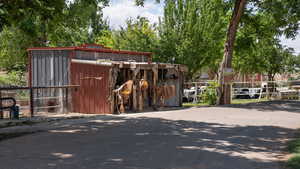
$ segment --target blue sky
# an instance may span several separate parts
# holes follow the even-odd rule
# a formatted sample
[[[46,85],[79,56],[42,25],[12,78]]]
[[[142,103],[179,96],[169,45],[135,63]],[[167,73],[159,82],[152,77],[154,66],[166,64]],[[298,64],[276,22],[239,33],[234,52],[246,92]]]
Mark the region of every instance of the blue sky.
[[[109,7],[104,8],[103,13],[104,13],[104,17],[109,19],[110,23],[110,26],[115,29],[117,29],[121,26],[124,26],[125,24],[126,19],[130,17],[135,18],[139,16],[147,17],[150,21],[152,23],[157,23],[159,17],[162,17],[163,13],[163,4],[156,4],[154,0],[150,0],[146,1],[144,7],[139,7],[135,6],[134,1],[135,0],[111,0],[110,5]],[[282,44],[295,49],[296,53],[300,53],[300,35],[298,35],[295,40],[288,40],[284,38],[281,38],[282,42]]]

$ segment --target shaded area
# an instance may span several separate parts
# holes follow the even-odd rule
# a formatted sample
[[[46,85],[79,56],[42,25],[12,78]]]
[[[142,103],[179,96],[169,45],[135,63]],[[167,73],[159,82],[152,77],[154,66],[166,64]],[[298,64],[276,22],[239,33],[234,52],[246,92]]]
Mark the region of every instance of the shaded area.
[[[286,138],[292,138],[296,130],[272,126],[234,126],[215,123],[210,123],[187,121],[180,120],[176,121],[157,118],[148,118],[144,117],[138,118],[115,117],[108,120],[90,120],[87,124],[75,125],[50,131],[43,133],[38,133],[0,142],[0,150],[1,168],[17,169],[21,168],[24,169],[47,168],[82,169],[86,168],[105,169],[117,168],[124,169],[195,169],[279,169],[280,165],[278,159],[284,147]]]
[[[294,101],[279,100],[275,101],[267,101],[254,103],[242,104],[237,104],[222,106],[223,107],[238,108],[251,109],[255,109],[261,111],[284,111],[291,112],[300,113],[300,101]]]
[[[17,133],[0,133],[0,142],[4,140],[13,138],[22,136],[35,133],[37,132],[19,132]]]

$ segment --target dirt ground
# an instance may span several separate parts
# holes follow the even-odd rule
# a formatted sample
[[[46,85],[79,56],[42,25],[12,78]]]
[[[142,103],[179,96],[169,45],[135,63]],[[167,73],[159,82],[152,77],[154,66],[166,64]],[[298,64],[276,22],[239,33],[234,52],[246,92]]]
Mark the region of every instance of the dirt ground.
[[[191,108],[178,110],[130,114],[115,116],[99,116],[28,126],[20,126],[0,129],[0,133],[19,131],[26,133],[22,136],[0,141],[0,169],[7,169],[136,169],[284,169],[281,161],[285,156],[284,152],[287,140],[293,138],[300,125],[300,102],[267,102],[263,103],[217,107]]]

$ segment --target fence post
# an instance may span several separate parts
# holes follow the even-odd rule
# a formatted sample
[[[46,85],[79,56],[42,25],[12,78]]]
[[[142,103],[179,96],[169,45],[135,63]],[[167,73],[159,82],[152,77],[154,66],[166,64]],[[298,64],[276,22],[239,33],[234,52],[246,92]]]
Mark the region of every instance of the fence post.
[[[30,113],[32,118],[34,115],[34,106],[33,93],[33,89],[34,88],[30,87]]]
[[[198,86],[196,81],[195,83],[195,93],[193,101],[193,103],[197,103],[198,101],[197,97],[198,95]]]
[[[65,100],[66,110],[68,113],[70,109],[69,98],[69,92],[68,88],[65,88]]]
[[[64,113],[64,98],[62,97],[64,97],[63,93],[63,89],[62,88],[58,89],[59,91],[59,104],[61,105],[60,108],[60,113]]]
[[[267,100],[271,99],[270,98],[269,93],[269,81],[267,81],[266,86],[266,90]]]
[[[230,99],[230,103],[232,103],[234,92],[233,87],[233,83],[231,81],[230,86],[231,92]]]
[[[0,112],[0,119],[3,119],[3,112],[1,108]],[[2,98],[2,91],[0,89],[0,99]],[[2,100],[0,100],[0,108],[1,106],[2,108]]]

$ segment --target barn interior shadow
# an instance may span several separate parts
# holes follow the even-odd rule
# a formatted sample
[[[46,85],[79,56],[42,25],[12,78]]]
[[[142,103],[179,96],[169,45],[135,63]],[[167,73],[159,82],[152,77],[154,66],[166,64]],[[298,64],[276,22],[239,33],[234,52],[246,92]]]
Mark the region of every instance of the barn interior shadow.
[[[31,164],[31,168],[50,168],[79,169],[83,168],[110,169],[188,169],[277,169],[279,164],[276,156],[279,156],[285,144],[283,140],[287,138],[292,138],[295,130],[271,126],[229,126],[221,124],[187,121],[174,121],[157,118],[146,118],[148,117],[136,118],[114,117],[109,120],[91,120],[87,123],[81,125],[67,126],[54,130],[25,136],[23,144],[17,144],[17,139],[5,140],[13,143],[16,142],[14,150],[20,152],[26,152],[25,156],[28,156],[25,162]],[[22,159],[18,158],[18,153],[14,152],[2,154],[0,150],[0,157],[3,158],[1,166],[12,169],[22,167]],[[9,156],[14,156],[14,164],[7,163],[4,157],[9,158]],[[44,140],[50,140],[42,144],[35,144]],[[34,144],[34,148],[27,146],[25,144]],[[36,157],[30,159],[31,155]]]

